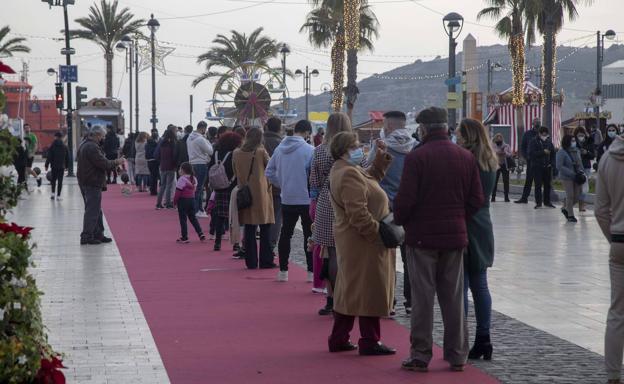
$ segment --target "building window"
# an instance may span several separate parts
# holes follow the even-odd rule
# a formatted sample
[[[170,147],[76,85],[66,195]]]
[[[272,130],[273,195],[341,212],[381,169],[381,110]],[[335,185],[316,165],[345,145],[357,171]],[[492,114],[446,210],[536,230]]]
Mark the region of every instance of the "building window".
[[[603,85],[603,97],[607,99],[624,99],[624,84],[610,84],[606,85]]]

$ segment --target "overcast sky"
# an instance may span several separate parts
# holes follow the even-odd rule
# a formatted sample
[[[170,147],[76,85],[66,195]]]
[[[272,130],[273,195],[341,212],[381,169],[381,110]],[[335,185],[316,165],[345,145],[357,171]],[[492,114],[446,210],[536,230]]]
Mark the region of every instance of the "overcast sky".
[[[225,33],[232,29],[248,33],[261,25],[270,37],[289,44],[292,50],[286,65],[293,71],[306,65],[319,70],[322,75],[312,80],[312,93],[320,93],[322,84],[331,82],[329,73],[330,59],[326,51],[313,49],[299,29],[311,7],[306,0],[277,0],[271,1],[249,0],[119,0],[120,6],[129,7],[136,16],[147,19],[152,12],[162,25],[157,33],[158,40],[174,43],[175,52],[164,60],[168,75],[157,74],[157,104],[160,129],[169,122],[179,125],[187,124],[189,119],[189,95],[193,93],[195,101],[193,118],[194,124],[204,116],[208,100],[212,98],[214,81],[206,81],[193,90],[190,84],[194,77],[202,72],[202,67],[196,63],[195,57],[207,50],[216,34]],[[448,41],[442,27],[441,16],[452,11],[462,14],[466,21],[460,40],[470,32],[481,45],[504,43],[492,31],[490,20],[476,21],[476,14],[486,4],[480,0],[370,0],[371,5],[380,22],[380,37],[375,43],[375,52],[361,55],[358,69],[359,79],[403,65],[420,58],[425,60],[440,55],[447,56]],[[59,52],[64,43],[50,39],[60,36],[59,31],[63,26],[62,7],[48,8],[47,4],[37,0],[1,1],[0,25],[10,25],[12,32],[29,36],[27,44],[32,48],[31,54],[2,59],[15,69],[21,68],[21,58],[30,65],[29,81],[34,87],[34,93],[42,97],[53,95],[53,79],[44,72],[48,67],[56,67],[65,61]],[[624,28],[620,28],[624,5],[624,0],[595,0],[592,6],[580,8],[580,19],[568,24],[557,40],[573,46],[587,45],[595,46],[595,37],[589,36],[596,30],[617,29],[619,42],[624,38]],[[104,96],[105,90],[105,65],[100,49],[92,42],[77,40],[71,44],[77,50],[72,62],[79,65],[79,84],[88,87],[88,97]],[[140,74],[140,124],[142,131],[148,128],[151,111],[151,89],[149,70]],[[128,87],[123,54],[119,54],[114,63],[113,94],[127,105]],[[70,28],[76,28],[73,19],[86,15],[93,0],[75,0],[76,4],[69,8]],[[288,82],[291,97],[301,96],[303,92],[302,79],[296,78]]]

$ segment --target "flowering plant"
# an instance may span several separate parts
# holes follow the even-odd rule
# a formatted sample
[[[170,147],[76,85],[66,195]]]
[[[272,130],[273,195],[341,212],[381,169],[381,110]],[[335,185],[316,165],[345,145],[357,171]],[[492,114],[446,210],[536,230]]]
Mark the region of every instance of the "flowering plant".
[[[15,223],[8,224],[4,223],[0,223],[0,231],[7,233],[14,233],[23,236],[24,238],[28,238],[33,228],[31,227],[24,227],[20,226]]]

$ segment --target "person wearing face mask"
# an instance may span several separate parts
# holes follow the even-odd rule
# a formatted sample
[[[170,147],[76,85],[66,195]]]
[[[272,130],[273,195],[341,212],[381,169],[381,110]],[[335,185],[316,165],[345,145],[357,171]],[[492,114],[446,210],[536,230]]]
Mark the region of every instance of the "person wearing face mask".
[[[391,160],[382,143],[378,143],[375,164],[367,171],[359,166],[364,158],[364,154],[358,142],[356,133],[350,132],[341,132],[334,136],[330,145],[330,151],[335,162],[331,170],[329,180],[331,201],[335,215],[334,231],[338,266],[336,284],[334,294],[334,322],[328,345],[330,352],[341,352],[352,351],[359,348],[359,355],[388,355],[395,354],[396,350],[381,343],[380,317],[388,316],[393,307],[395,274],[395,251],[385,247],[379,234],[379,221],[390,213],[387,195],[379,184]],[[355,317],[359,317],[360,338],[357,346],[350,342],[349,335],[354,325]]]
[[[496,178],[493,191],[492,192],[491,201],[496,202],[496,197],[498,182],[502,173],[505,202],[510,202],[509,195],[509,173],[510,175],[509,165],[512,154],[511,148],[504,140],[502,133],[497,133],[493,139],[493,148],[497,156],[499,167],[496,173]]]
[[[93,126],[89,131],[86,138],[82,141],[77,152],[77,178],[81,193],[84,201],[85,207],[82,232],[80,236],[80,245],[93,244],[110,243],[112,239],[104,235],[104,230],[101,205],[102,191],[106,184],[106,173],[124,162],[124,158],[119,158],[111,160],[107,159],[105,154],[100,145],[106,134],[106,129],[100,126]]]
[[[282,223],[278,246],[279,262],[280,270],[277,277],[277,281],[284,282],[288,281],[288,267],[291,248],[291,240],[297,223],[300,218],[304,235],[303,247],[306,257],[308,276],[308,282],[312,282],[313,274],[312,255],[307,246],[308,240],[312,234],[312,221],[309,213],[310,199],[308,180],[314,147],[306,142],[312,131],[311,123],[307,120],[301,120],[296,123],[293,136],[285,137],[274,151],[266,169],[266,176],[273,186],[280,188]]]
[[[577,127],[574,132],[574,136],[576,140],[577,146],[582,162],[582,167],[587,177],[591,176],[591,162],[596,158],[596,147],[592,138],[583,127]],[[582,185],[582,191],[579,197],[579,212],[585,212],[585,205],[587,201],[589,190],[589,183],[587,182]]]
[[[559,173],[559,177],[562,181],[565,191],[566,196],[565,205],[561,210],[563,214],[569,222],[577,223],[577,219],[575,218],[573,208],[581,193],[582,185],[577,182],[577,174],[583,171],[582,161],[576,137],[568,134],[562,137],[561,148],[556,156],[556,165]]]
[[[535,200],[536,204],[535,209],[541,208],[542,205],[551,208],[556,207],[550,202],[552,177],[552,168],[555,161],[555,149],[549,135],[549,130],[546,126],[539,129],[539,136],[534,139],[530,144],[528,150],[529,161],[531,168],[530,172],[532,173],[535,181]]]
[[[599,163],[602,157],[608,150],[610,146],[615,139],[619,134],[619,128],[614,124],[610,124],[607,128],[607,135],[605,139],[599,145],[597,151],[597,162]]]
[[[536,118],[532,122],[531,130],[526,131],[523,135],[520,147],[520,154],[526,161],[526,171],[525,182],[521,198],[514,202],[520,204],[528,204],[528,198],[530,194],[534,179],[533,170],[529,153],[530,146],[539,136],[540,120]]]

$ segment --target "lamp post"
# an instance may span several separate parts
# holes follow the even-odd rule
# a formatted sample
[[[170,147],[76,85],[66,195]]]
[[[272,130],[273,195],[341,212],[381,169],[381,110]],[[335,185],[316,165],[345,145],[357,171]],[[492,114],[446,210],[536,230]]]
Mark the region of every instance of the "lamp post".
[[[134,38],[134,56],[135,78],[135,133],[139,133],[139,54],[138,43],[140,35],[137,33]]]
[[[329,99],[328,112],[331,113],[332,105],[332,99],[333,91],[331,85],[327,83],[325,83],[321,85],[321,89],[324,93],[328,93],[329,97]]]
[[[282,121],[285,122],[287,114],[288,105],[287,101],[286,88],[286,77],[287,73],[286,66],[286,57],[290,52],[289,47],[284,43],[279,51],[282,55],[282,86],[284,90],[283,93],[283,112]]]
[[[305,101],[305,118],[307,121],[309,114],[309,103],[310,81],[311,77],[316,77],[319,75],[319,71],[315,69],[309,72],[309,68],[307,65],[304,72],[301,70],[297,69],[295,73],[296,76],[303,76],[304,83]]]
[[[133,97],[133,55],[134,47],[133,41],[130,37],[126,35],[121,40],[116,46],[116,48],[119,52],[123,51],[126,55],[126,70],[129,74],[129,133],[132,133],[133,123],[132,115]]]
[[[457,45],[456,39],[462,31],[464,19],[459,13],[452,12],[443,17],[443,25],[446,33],[449,37],[449,73],[448,75],[449,79],[453,79],[456,74],[455,50]],[[454,105],[453,108],[448,108],[448,115],[449,127],[454,127],[456,124],[456,109]],[[448,89],[449,95],[456,92],[456,82],[449,82]]]
[[[493,85],[493,76],[494,72],[498,72],[502,70],[502,65],[498,62],[492,63],[490,59],[488,59],[487,62],[487,95],[486,99],[487,103],[487,109],[489,113],[489,96],[491,93]]]
[[[612,30],[608,30],[603,34],[599,31],[597,31],[597,83],[595,93],[595,98],[596,100],[594,108],[594,112],[596,116],[596,129],[601,130],[600,115],[600,109],[602,98],[602,75],[604,55],[604,41],[605,37],[610,40],[613,40],[616,36],[616,32]]]
[[[160,26],[159,22],[155,19],[152,13],[150,19],[147,24],[147,25],[150,30],[151,59],[151,68],[152,90],[152,117],[150,121],[152,124],[152,129],[156,129],[157,118],[156,115],[156,101],[155,78],[155,34]]]

